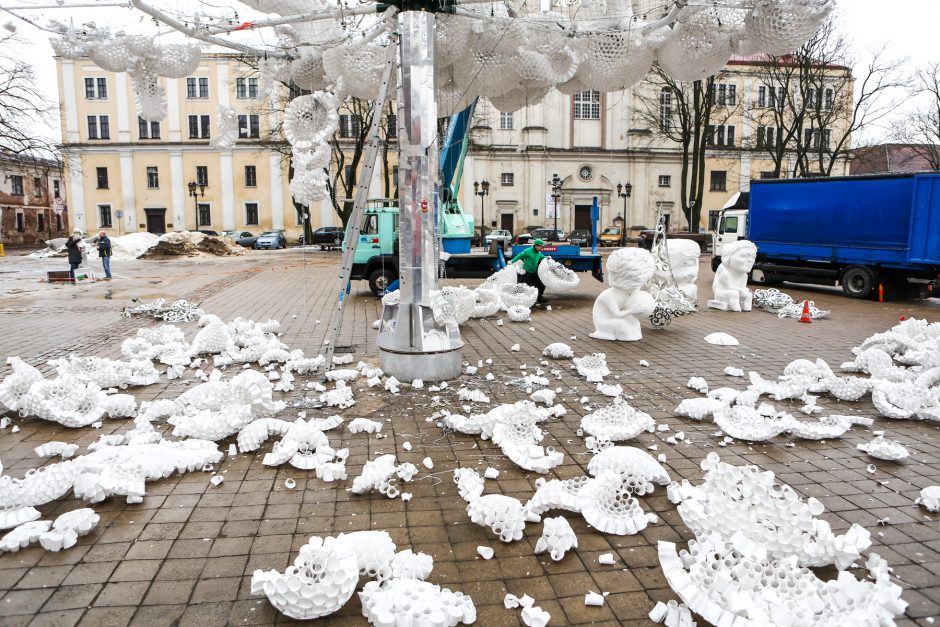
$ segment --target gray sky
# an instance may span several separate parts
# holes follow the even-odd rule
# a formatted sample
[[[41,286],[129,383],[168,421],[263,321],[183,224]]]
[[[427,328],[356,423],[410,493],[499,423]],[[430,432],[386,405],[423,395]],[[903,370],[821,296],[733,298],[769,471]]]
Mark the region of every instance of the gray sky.
[[[853,44],[856,51],[856,75],[860,74],[871,53],[887,43],[887,53],[894,58],[908,57],[910,67],[940,60],[940,47],[937,43],[937,27],[940,22],[940,0],[894,0],[890,3],[885,0],[837,0],[837,23]],[[19,44],[3,44],[3,53],[36,62],[39,86],[53,104],[58,100],[52,49],[48,42],[47,34],[20,21],[10,18],[9,14],[0,14],[0,26],[8,21],[16,22]],[[89,21],[109,24],[113,29],[122,28],[132,32],[144,19],[140,13],[126,8],[108,7],[107,8],[53,9],[38,11],[25,11],[21,14],[43,25],[53,19],[68,20],[70,16],[79,24]],[[11,8],[41,4],[54,4],[49,0],[0,0],[0,7]],[[197,6],[190,0],[158,0],[157,4],[181,9]],[[243,20],[251,14],[250,10],[236,2],[211,2],[213,6],[235,6]],[[49,136],[59,139],[59,128],[49,129]],[[89,0],[65,0],[66,6],[69,2]]]

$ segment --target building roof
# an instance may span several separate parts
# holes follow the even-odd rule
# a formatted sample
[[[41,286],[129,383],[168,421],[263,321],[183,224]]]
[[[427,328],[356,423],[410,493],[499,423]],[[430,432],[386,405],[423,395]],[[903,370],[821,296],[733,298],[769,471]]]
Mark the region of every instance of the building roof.
[[[854,150],[850,168],[851,174],[910,173],[929,171],[934,169],[924,154],[931,150],[940,156],[940,146],[885,143],[873,146],[861,147]]]
[[[787,66],[796,66],[800,63],[794,55],[784,55],[775,57],[765,53],[758,53],[753,55],[732,55],[726,64],[729,66],[766,66],[776,64]],[[828,69],[850,71],[849,67],[837,64],[820,64]]]
[[[60,161],[22,154],[15,153],[7,150],[0,149],[0,163],[13,164],[20,166],[41,166],[48,167],[52,169],[62,169],[63,165]]]

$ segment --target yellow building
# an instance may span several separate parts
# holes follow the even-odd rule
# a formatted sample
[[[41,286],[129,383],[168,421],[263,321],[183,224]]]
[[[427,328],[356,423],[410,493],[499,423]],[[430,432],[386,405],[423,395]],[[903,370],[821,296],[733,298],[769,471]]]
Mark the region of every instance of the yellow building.
[[[158,79],[166,92],[167,112],[160,122],[146,122],[137,116],[133,81],[127,74],[106,72],[87,59],[57,59],[64,158],[72,224],[90,233],[102,229],[113,235],[139,231],[162,232],[200,229],[213,231],[284,229],[291,243],[303,232],[302,213],[296,210],[289,191],[289,148],[279,135],[279,120],[286,89],[265,99],[261,93],[257,72],[232,54],[205,54],[196,72],[184,79]],[[220,150],[209,142],[219,131],[219,106],[234,107],[239,117],[239,138],[233,150]],[[341,224],[329,198],[310,208],[311,227]],[[374,188],[379,189],[377,173]]]

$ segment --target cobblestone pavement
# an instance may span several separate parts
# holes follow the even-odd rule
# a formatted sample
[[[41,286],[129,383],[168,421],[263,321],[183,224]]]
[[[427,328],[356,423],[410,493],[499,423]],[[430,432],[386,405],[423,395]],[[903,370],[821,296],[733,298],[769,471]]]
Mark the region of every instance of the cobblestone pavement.
[[[226,480],[216,487],[200,472],[149,483],[143,504],[129,505],[114,497],[94,506],[102,523],[73,548],[56,554],[35,547],[0,556],[0,625],[178,625],[268,624],[288,622],[262,597],[249,593],[253,570],[286,567],[310,536],[368,529],[387,529],[399,547],[428,553],[435,559],[431,581],[471,595],[478,609],[478,626],[519,625],[519,611],[502,608],[505,593],[527,594],[552,615],[552,624],[645,624],[653,603],[674,598],[657,562],[656,541],[686,542],[691,536],[661,488],[643,502],[660,520],[633,537],[595,533],[578,514],[565,514],[579,538],[579,548],[557,563],[533,552],[542,525],[528,525],[523,541],[503,545],[488,530],[471,523],[450,476],[456,467],[499,468],[499,479],[487,482],[486,491],[528,500],[538,476],[514,466],[491,442],[469,435],[444,433],[427,417],[439,408],[459,408],[454,385],[433,402],[428,392],[404,386],[398,397],[359,388],[356,403],[343,416],[388,420],[385,439],[338,429],[327,433],[333,447],[349,447],[349,482],[374,455],[392,453],[421,467],[408,503],[376,494],[352,495],[344,482],[329,485],[298,469],[262,467],[263,451],[226,458],[218,468]],[[734,464],[755,463],[826,507],[824,517],[838,533],[857,522],[873,532],[873,550],[887,559],[910,607],[902,624],[929,624],[940,611],[940,525],[913,503],[921,488],[940,482],[940,444],[936,425],[878,419],[876,425],[913,452],[906,464],[879,462],[875,474],[865,472],[871,460],[854,448],[871,434],[858,426],[840,440],[786,445],[785,437],[761,444],[736,443],[719,449],[714,426],[671,416],[680,399],[697,396],[685,386],[691,375],[703,376],[713,385],[743,385],[721,373],[728,364],[775,378],[792,359],[821,357],[834,366],[853,358],[849,350],[870,335],[893,326],[900,315],[940,320],[938,301],[894,303],[857,302],[825,289],[809,291],[786,286],[785,291],[833,311],[831,318],[808,325],[757,311],[746,315],[703,310],[657,333],[646,326],[642,342],[613,344],[590,339],[592,301],[603,286],[586,275],[576,295],[551,298],[552,311],[535,311],[530,325],[473,320],[463,328],[466,361],[493,358],[494,365],[462,379],[503,403],[526,398],[525,390],[510,382],[522,375],[521,364],[536,367],[548,342],[566,341],[579,353],[606,352],[611,369],[636,406],[671,426],[672,432],[643,434],[633,443],[644,447],[657,444],[674,479],[701,480],[700,460],[712,450]],[[116,280],[81,286],[39,284],[42,272],[63,262],[17,258],[0,259],[0,356],[16,355],[50,373],[45,361],[70,353],[117,357],[123,339],[153,321],[121,318],[119,309],[133,298],[187,298],[222,318],[281,319],[284,343],[313,354],[327,333],[338,254],[273,251],[235,259],[114,262]],[[76,429],[13,417],[20,431],[0,430],[0,456],[6,473],[17,477],[44,463],[31,449],[53,439],[89,445],[102,434],[125,432],[130,421],[110,420],[100,429]],[[576,430],[586,410],[578,400],[586,395],[594,408],[609,401],[569,370],[560,383],[568,415],[547,424],[546,444],[564,452],[566,461],[547,475],[564,479],[583,475],[590,456]],[[354,348],[357,359],[378,361],[371,322],[378,317],[380,305],[359,282],[339,342]],[[166,381],[135,391],[139,400],[178,395],[193,383],[188,377],[184,383]],[[819,403],[833,413],[876,415],[870,403],[838,403],[825,396]],[[364,624],[357,596],[329,624]],[[741,340],[737,347],[711,346],[701,338],[712,331],[726,331]],[[40,508],[46,519],[80,505],[69,496]],[[584,607],[583,596],[588,590],[609,593],[603,607]],[[703,259],[699,292],[708,294],[712,273]],[[477,545],[493,546],[497,557],[486,562],[476,555]],[[599,566],[598,554],[615,552],[616,566]],[[679,429],[688,439],[675,447],[663,441]],[[419,462],[430,455],[434,469],[426,472]],[[284,400],[303,397],[303,385]],[[295,490],[284,487],[288,477],[297,480]],[[181,325],[191,336],[195,323]]]

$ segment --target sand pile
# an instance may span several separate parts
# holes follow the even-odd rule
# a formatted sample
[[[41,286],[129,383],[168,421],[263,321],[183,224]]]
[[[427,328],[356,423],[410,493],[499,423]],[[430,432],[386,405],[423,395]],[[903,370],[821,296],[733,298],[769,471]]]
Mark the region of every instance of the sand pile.
[[[244,249],[228,238],[206,235],[201,232],[173,232],[162,235],[156,243],[143,254],[140,258],[159,258],[181,256],[227,256],[244,254]]]
[[[170,232],[160,236],[146,232],[139,232],[111,238],[113,257],[117,261],[141,258],[160,258],[180,256],[228,256],[245,254],[245,250],[229,238],[210,236],[197,232]],[[68,254],[64,246],[65,237],[47,241],[47,248],[29,254],[32,258],[63,257]],[[85,250],[89,260],[98,260],[96,237],[84,239]]]

